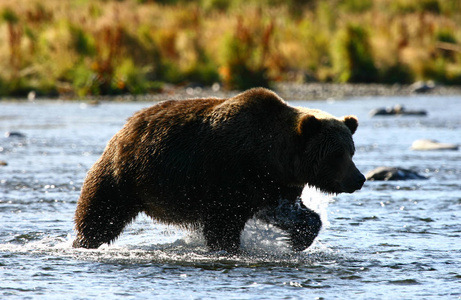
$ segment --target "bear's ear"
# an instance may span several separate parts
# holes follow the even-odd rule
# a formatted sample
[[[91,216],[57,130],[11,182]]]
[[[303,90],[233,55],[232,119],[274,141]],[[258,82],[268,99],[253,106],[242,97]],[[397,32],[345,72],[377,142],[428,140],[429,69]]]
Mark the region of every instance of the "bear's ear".
[[[358,120],[355,116],[349,115],[351,116],[345,116],[344,118],[344,122],[346,126],[350,129],[352,135],[353,134],[354,134],[358,126]]]
[[[310,115],[305,115],[299,120],[297,131],[298,129],[298,134],[305,137],[309,137],[314,135],[318,133],[320,130],[322,125],[320,120],[315,117],[316,116]]]

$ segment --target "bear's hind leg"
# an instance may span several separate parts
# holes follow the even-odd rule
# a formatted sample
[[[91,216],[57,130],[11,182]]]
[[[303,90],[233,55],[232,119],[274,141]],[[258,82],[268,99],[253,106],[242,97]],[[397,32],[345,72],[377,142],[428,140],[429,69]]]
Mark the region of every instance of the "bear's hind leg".
[[[75,216],[75,220],[77,236],[73,243],[73,247],[93,248],[97,248],[103,244],[113,242],[121,233],[126,225],[133,221],[140,211],[135,205],[127,205],[127,199],[123,199],[115,193],[111,193],[108,195],[96,195],[92,197],[83,198],[79,199]]]

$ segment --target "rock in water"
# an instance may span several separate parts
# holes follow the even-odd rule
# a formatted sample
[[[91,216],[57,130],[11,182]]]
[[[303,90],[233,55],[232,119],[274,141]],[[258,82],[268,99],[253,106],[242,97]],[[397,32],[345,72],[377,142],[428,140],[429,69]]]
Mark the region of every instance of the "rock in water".
[[[420,94],[422,93],[426,93],[434,89],[435,87],[435,83],[432,81],[425,82],[423,81],[419,81],[414,83],[410,86],[412,93],[416,93]]]
[[[411,147],[412,150],[422,150],[426,151],[431,150],[458,150],[458,145],[449,143],[440,143],[434,140],[428,139],[422,139],[414,141]]]
[[[393,167],[379,167],[367,173],[366,176],[367,180],[374,181],[379,181],[400,180],[408,180],[423,179],[427,179],[427,178],[413,171],[401,168]]]
[[[396,105],[393,107],[379,108],[373,110],[369,113],[371,117],[376,116],[426,116],[427,112],[424,110],[407,110],[404,106],[399,104],[400,105]]]
[[[13,131],[9,132],[10,131],[6,132],[5,132],[4,136],[8,138],[23,138],[26,136],[20,132]]]

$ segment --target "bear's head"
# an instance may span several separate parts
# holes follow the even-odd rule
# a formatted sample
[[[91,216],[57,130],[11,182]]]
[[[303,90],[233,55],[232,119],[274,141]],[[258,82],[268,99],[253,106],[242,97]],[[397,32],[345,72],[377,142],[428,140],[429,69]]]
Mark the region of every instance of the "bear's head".
[[[316,110],[307,110],[298,118],[297,132],[300,139],[301,153],[298,159],[298,173],[297,178],[302,179],[303,183],[318,188],[324,192],[337,194],[342,192],[351,193],[362,188],[365,181],[365,177],[357,168],[352,160],[355,150],[354,143],[352,137],[358,126],[358,119],[354,116],[346,116],[342,118],[337,118],[322,111]]]

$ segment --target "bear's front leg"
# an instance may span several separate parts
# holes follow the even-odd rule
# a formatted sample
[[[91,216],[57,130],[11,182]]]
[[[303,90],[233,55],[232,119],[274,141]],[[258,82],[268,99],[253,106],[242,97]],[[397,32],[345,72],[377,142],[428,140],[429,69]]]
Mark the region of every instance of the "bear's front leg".
[[[322,223],[319,215],[305,206],[299,197],[294,202],[284,199],[279,200],[278,205],[265,208],[256,214],[257,218],[265,222],[273,225],[285,231],[289,234],[291,247],[295,251],[302,251],[306,249],[311,245],[321,229]]]
[[[243,220],[236,215],[232,216],[219,214],[217,215],[211,216],[204,221],[203,228],[203,232],[206,242],[208,248],[213,251],[220,251],[224,250],[230,254],[234,254],[238,253],[240,246],[240,237],[247,220]]]

